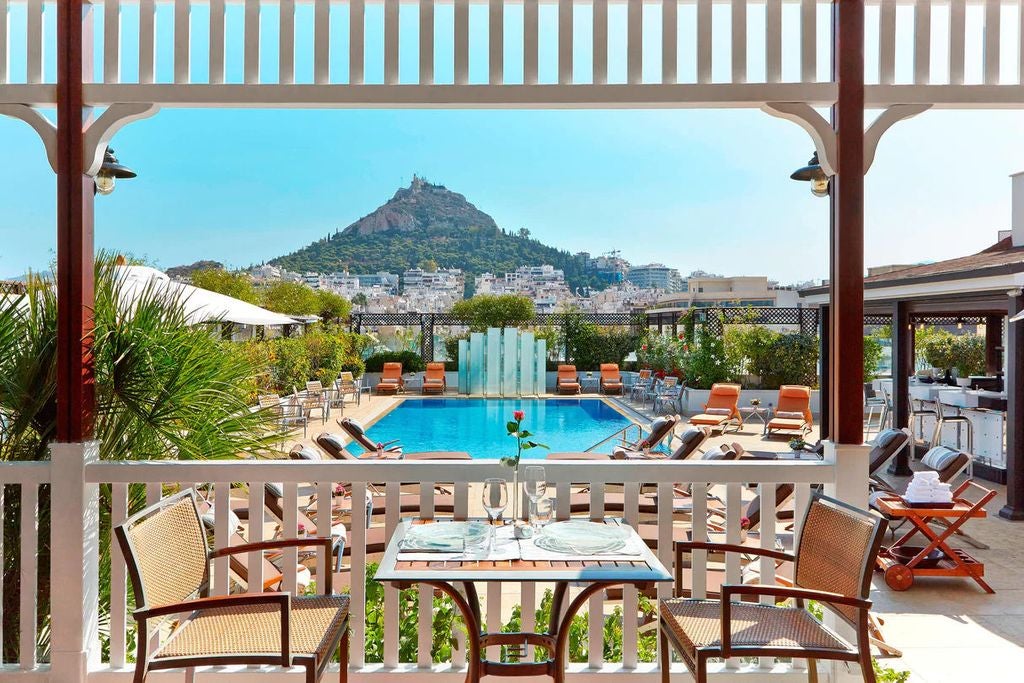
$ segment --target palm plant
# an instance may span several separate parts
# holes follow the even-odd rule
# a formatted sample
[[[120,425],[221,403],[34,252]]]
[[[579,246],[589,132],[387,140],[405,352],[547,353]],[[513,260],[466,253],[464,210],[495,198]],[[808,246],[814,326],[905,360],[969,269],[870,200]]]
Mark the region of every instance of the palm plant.
[[[109,256],[99,254],[96,269],[95,337],[96,412],[94,438],[100,442],[100,458],[113,460],[198,459],[257,457],[267,454],[282,438],[270,412],[249,410],[244,382],[260,370],[239,354],[226,353],[210,330],[188,325],[185,300],[160,284],[137,287],[126,282]],[[48,460],[48,447],[56,429],[56,292],[50,277],[32,277],[23,296],[0,302],[0,461]],[[17,592],[19,495],[5,496],[3,577],[4,583],[4,652],[9,659],[16,656],[18,597]],[[49,509],[48,486],[40,491],[39,524],[40,649],[45,653],[49,599]],[[110,491],[101,487],[101,612],[109,606],[109,529]],[[131,486],[129,492],[129,510],[144,506],[144,486]]]

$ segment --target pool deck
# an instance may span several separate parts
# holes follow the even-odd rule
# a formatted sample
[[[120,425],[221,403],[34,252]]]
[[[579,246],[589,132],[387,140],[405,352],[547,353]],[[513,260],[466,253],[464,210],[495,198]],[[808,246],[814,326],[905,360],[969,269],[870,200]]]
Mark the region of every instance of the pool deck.
[[[882,659],[887,667],[910,670],[912,683],[943,683],[955,681],[983,681],[998,683],[1019,680],[1024,667],[1024,553],[1024,524],[1007,522],[996,515],[1005,501],[1005,487],[981,481],[982,485],[997,490],[997,497],[986,506],[989,517],[969,522],[966,530],[989,548],[977,549],[955,540],[951,545],[968,547],[971,553],[986,565],[986,579],[997,592],[993,595],[984,594],[974,583],[964,579],[918,579],[911,590],[903,592],[892,591],[876,573],[871,593],[876,615],[885,621],[883,632],[888,642],[903,652],[903,657]],[[728,436],[711,438],[711,445],[735,442],[750,450],[786,450],[785,438],[763,439],[759,425]],[[344,415],[368,424],[395,405],[401,398],[375,396],[359,405],[346,405]],[[335,419],[340,416],[336,410],[327,424],[311,423],[308,438],[288,442],[288,447],[297,442],[312,444],[312,438],[321,431],[339,432]],[[612,399],[637,417],[649,420],[653,417],[648,409],[619,399]],[[511,590],[503,596],[503,607],[509,610],[518,598]],[[818,438],[817,430],[807,437],[811,442]],[[894,478],[891,482],[898,486],[905,482]]]

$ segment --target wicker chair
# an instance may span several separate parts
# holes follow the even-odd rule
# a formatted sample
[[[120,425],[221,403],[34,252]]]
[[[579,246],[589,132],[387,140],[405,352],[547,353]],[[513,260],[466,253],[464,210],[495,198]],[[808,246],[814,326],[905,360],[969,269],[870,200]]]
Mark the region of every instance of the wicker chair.
[[[669,683],[669,645],[679,653],[697,682],[707,681],[707,659],[758,656],[808,658],[808,680],[817,681],[815,660],[820,659],[859,662],[864,681],[875,682],[871,659],[869,625],[869,595],[871,576],[887,523],[882,519],[817,493],[808,508],[795,554],[768,549],[702,542],[680,542],[676,544],[676,567],[682,566],[682,555],[697,549],[762,556],[795,563],[793,587],[759,584],[722,585],[720,600],[674,598],[660,602],[661,681]],[[857,636],[853,645],[815,619],[804,607],[804,600],[816,600],[855,629]],[[795,600],[793,608],[761,604],[734,603],[732,599],[747,596],[771,596],[774,602],[791,598]]]
[[[349,596],[332,594],[332,573],[325,572],[324,595],[300,597],[285,593],[249,593],[209,597],[210,561],[215,558],[275,548],[320,545],[330,554],[331,539],[286,539],[237,545],[210,551],[193,492],[189,490],[165,499],[139,512],[114,529],[129,572],[138,608],[134,613],[139,633],[134,683],[143,683],[150,670],[233,664],[276,664],[284,667],[301,666],[306,669],[306,683],[318,682],[337,648],[341,663],[340,681],[347,681],[348,622]],[[150,621],[161,622],[163,617],[187,614],[153,652],[149,652]]]

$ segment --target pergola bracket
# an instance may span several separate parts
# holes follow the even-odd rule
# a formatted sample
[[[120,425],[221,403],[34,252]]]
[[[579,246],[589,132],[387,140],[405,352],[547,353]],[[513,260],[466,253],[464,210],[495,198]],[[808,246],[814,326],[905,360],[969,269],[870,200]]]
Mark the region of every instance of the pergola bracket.
[[[865,132],[864,141],[864,173],[866,174],[873,163],[878,145],[883,134],[896,123],[913,117],[930,109],[932,104],[899,104],[888,107],[869,125]]]
[[[159,111],[159,106],[151,103],[116,103],[111,105],[85,129],[84,149],[83,154],[84,160],[85,175],[95,176],[102,164],[105,150],[107,146],[117,132],[129,123],[151,117]]]
[[[761,110],[772,116],[793,122],[801,127],[810,135],[818,155],[818,161],[823,171],[830,177],[836,175],[837,153],[837,144],[836,135],[831,123],[809,104],[801,102],[769,102],[762,105]]]
[[[56,125],[45,116],[37,109],[29,105],[23,104],[0,104],[0,114],[21,120],[25,122],[34,129],[39,136],[44,146],[48,162],[52,170],[56,173],[57,167],[57,134]]]

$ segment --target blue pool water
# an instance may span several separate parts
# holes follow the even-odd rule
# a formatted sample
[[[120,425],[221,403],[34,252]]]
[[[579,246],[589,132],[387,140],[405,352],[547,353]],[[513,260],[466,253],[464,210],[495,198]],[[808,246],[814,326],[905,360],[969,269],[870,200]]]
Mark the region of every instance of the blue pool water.
[[[548,452],[581,452],[631,422],[601,399],[407,399],[367,429],[369,436],[374,441],[399,439],[407,452],[428,451],[467,451],[475,458],[497,458],[515,454],[515,439],[507,435],[505,426],[516,409],[526,412],[523,427],[534,434],[533,439],[550,447],[550,451],[535,449],[524,451],[524,459],[543,459]],[[615,442],[610,442],[596,450],[609,454]]]

